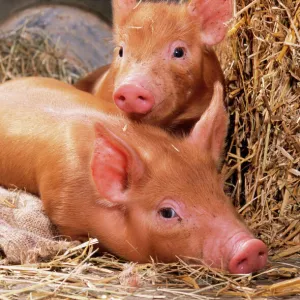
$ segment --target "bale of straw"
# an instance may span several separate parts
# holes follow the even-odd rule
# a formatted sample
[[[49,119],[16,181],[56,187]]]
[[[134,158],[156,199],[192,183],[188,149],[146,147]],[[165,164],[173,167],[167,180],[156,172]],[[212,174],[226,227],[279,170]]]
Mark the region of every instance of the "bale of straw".
[[[54,41],[50,39],[45,31],[35,28],[28,28],[25,26],[14,32],[6,32],[0,34],[0,83],[12,79],[19,77],[36,76],[50,77],[70,83],[72,83],[82,76],[87,72],[86,67],[74,60],[70,61],[65,56],[65,51]]]
[[[294,252],[299,252],[300,236],[300,130],[300,35],[299,31],[300,23],[300,4],[296,1],[277,2],[264,0],[256,1],[238,1],[236,8],[236,18],[230,28],[227,41],[217,50],[222,61],[227,82],[227,101],[231,120],[229,145],[224,172],[234,202],[252,230],[269,245],[272,254],[282,250],[295,247]]]

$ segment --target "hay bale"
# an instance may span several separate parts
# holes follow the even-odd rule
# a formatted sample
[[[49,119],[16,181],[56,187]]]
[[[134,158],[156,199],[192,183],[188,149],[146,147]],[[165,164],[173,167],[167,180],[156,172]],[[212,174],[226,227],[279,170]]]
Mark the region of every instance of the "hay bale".
[[[299,253],[300,235],[300,224],[299,219],[300,209],[300,137],[299,133],[300,103],[300,35],[299,31],[300,17],[300,5],[296,5],[296,1],[279,2],[262,0],[253,2],[244,6],[238,2],[235,24],[231,28],[226,45],[222,45],[218,52],[228,54],[223,61],[228,89],[227,101],[231,119],[229,149],[224,170],[225,177],[231,187],[231,195],[236,205],[252,230],[263,240],[267,243],[271,250],[271,254],[295,246],[295,252]]]
[[[4,299],[18,299],[29,297],[36,299],[48,298],[57,299],[128,299],[132,296],[139,299],[155,297],[161,299],[209,299],[213,296],[247,297],[293,296],[300,295],[300,264],[299,175],[299,125],[300,57],[299,44],[300,4],[293,0],[282,2],[278,0],[255,0],[253,1],[237,1],[235,19],[231,26],[228,41],[218,48],[227,80],[227,100],[231,121],[228,151],[223,172],[227,182],[228,191],[239,210],[252,230],[268,244],[273,262],[262,272],[254,276],[250,275],[236,276],[221,273],[206,266],[188,265],[181,261],[171,264],[129,264],[110,255],[95,257],[93,247],[94,240],[71,249],[51,261],[39,264],[15,266],[0,266],[1,285],[0,296]],[[82,67],[67,61],[42,34],[40,40],[31,40],[25,29],[0,40],[0,80],[4,81],[19,76],[39,75],[52,77],[71,82],[78,79],[85,71]],[[282,260],[289,257],[288,262]]]
[[[49,38],[46,32],[37,28],[29,28],[23,27],[14,32],[8,32],[0,34],[0,82],[2,82],[19,77],[32,76],[37,76],[50,77],[70,83],[72,83],[84,75],[87,71],[83,65],[77,61],[69,60],[64,56],[65,52],[59,48],[59,44]]]

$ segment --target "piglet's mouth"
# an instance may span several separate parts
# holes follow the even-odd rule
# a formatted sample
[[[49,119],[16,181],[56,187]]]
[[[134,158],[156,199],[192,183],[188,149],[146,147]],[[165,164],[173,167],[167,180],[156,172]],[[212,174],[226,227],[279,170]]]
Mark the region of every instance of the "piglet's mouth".
[[[160,119],[157,115],[156,117],[156,112],[155,107],[152,108],[154,109],[145,114],[137,113],[125,113],[125,114],[130,120],[138,122],[142,122],[148,124],[159,125],[161,120]]]
[[[132,120],[137,121],[139,121],[145,118],[149,113],[145,114],[137,113],[126,113],[126,116]]]
[[[209,254],[201,252],[198,258],[188,257],[180,257],[189,264],[200,264],[210,268],[213,268],[221,270],[225,270],[232,274],[247,274],[259,271],[266,266],[268,255],[268,250],[266,245],[260,240],[245,232],[239,232],[231,238],[221,247],[216,245],[217,248],[211,250]]]

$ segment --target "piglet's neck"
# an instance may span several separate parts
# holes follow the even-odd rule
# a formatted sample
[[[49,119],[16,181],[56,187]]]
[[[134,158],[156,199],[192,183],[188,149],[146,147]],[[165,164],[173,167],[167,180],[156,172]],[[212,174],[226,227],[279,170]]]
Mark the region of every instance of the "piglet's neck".
[[[202,65],[204,75],[203,80],[207,86],[211,87],[212,92],[214,83],[218,81],[222,83],[224,86],[224,81],[225,81],[222,69],[221,68],[219,61],[214,51],[210,47],[206,47],[203,52],[203,67]]]

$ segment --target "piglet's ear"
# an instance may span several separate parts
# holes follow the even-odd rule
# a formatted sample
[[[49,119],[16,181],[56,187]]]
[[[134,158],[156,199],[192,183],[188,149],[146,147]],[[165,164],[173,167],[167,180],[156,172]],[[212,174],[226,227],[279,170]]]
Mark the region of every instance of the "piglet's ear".
[[[131,187],[129,186],[142,176],[144,168],[141,160],[137,153],[127,143],[110,131],[105,128],[100,124],[95,124],[95,130],[96,136],[94,144],[94,149],[91,166],[93,179],[100,195],[113,205],[125,204],[127,200],[127,190]]]
[[[113,17],[114,25],[116,26],[121,23],[122,25],[122,23],[128,15],[137,4],[136,0],[114,0],[112,1],[113,9]]]
[[[223,88],[220,82],[216,82],[214,86],[214,92],[213,97],[208,108],[196,124],[189,136],[188,139],[189,142],[197,145],[198,149],[212,157],[216,164],[218,165],[223,153],[224,144],[228,126],[228,115],[225,109],[223,99]]]
[[[228,21],[232,18],[233,12],[232,0],[191,0],[188,6],[188,11],[193,17],[198,19],[200,23],[201,27],[201,34],[202,40],[205,44],[210,45],[214,45],[222,41],[225,36],[227,31],[227,27],[224,23]]]

